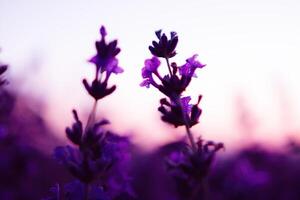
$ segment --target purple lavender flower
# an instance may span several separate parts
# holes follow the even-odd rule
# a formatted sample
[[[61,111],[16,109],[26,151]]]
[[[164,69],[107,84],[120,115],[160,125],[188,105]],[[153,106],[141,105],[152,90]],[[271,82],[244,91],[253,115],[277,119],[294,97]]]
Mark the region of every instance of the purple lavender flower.
[[[156,35],[159,40],[158,42],[154,41],[152,41],[152,45],[154,46],[149,46],[149,49],[152,54],[153,55],[158,57],[169,58],[174,57],[176,54],[175,49],[177,45],[178,41],[178,37],[175,31],[170,33],[171,38],[169,40],[165,34],[163,34],[161,35],[162,30],[159,30],[155,32]]]
[[[192,77],[196,77],[195,72],[196,68],[202,68],[206,65],[201,64],[200,62],[196,60],[197,55],[194,56],[186,60],[186,64],[180,67],[179,68],[175,62],[171,64],[172,71],[170,69],[170,74],[163,76],[157,71],[158,67],[160,66],[160,62],[156,56],[150,59],[145,59],[145,65],[142,69],[142,76],[144,79],[140,85],[149,88],[151,84],[153,86],[162,92],[162,93],[171,98],[178,98],[186,89],[190,83]],[[154,74],[161,83],[156,82],[153,77],[153,73]],[[179,75],[177,74],[179,70]]]
[[[145,62],[145,66],[146,67],[142,68],[142,74],[143,78],[150,78],[148,77],[152,75],[152,73],[157,73],[157,70],[160,65],[160,62],[158,58],[154,56],[150,59],[146,59]]]
[[[95,44],[97,52],[98,53],[89,60],[90,62],[95,64],[97,68],[97,70],[99,70],[102,72],[106,71],[108,66],[117,58],[115,58],[120,52],[120,48],[117,47],[117,40],[113,40],[111,43],[110,41],[107,45],[105,38],[107,34],[106,30],[104,26],[101,26],[100,31],[101,36],[101,40],[100,41],[96,41]]]
[[[83,81],[84,86],[88,93],[97,101],[102,98],[113,93],[116,88],[115,84],[114,86],[108,87],[108,81],[112,73],[117,74],[123,72],[123,69],[119,66],[118,61],[116,57],[119,53],[121,49],[117,47],[117,40],[112,41],[107,44],[105,38],[107,34],[104,26],[100,27],[101,41],[96,41],[95,46],[96,46],[97,54],[88,60],[96,66],[95,78],[90,85],[85,78]],[[105,73],[105,78],[104,76]]]
[[[179,194],[183,199],[190,199],[194,200],[199,199],[203,196],[203,188],[201,188],[203,180],[207,176],[216,153],[225,146],[221,143],[215,143],[211,141],[205,142],[205,144],[203,140],[199,139],[197,143],[197,147],[196,151],[192,150],[189,146],[185,146],[185,148],[172,152],[168,158],[167,161],[168,170],[175,180],[176,182]]]
[[[154,56],[150,59],[146,59],[145,61],[145,65],[142,69],[142,76],[144,79],[144,81],[139,85],[144,86],[146,86],[148,89],[150,86],[150,84],[156,87],[159,87],[153,78],[153,74],[154,74],[159,77],[159,74],[157,70],[160,65],[160,62],[158,58]]]
[[[73,114],[74,116],[75,122],[72,126],[72,128],[67,127],[66,130],[66,134],[69,140],[73,142],[76,145],[80,145],[81,143],[83,132],[82,122],[80,121],[76,110],[73,110]]]
[[[179,71],[180,75],[190,77],[197,77],[195,73],[195,70],[198,68],[202,68],[207,65],[201,63],[197,60],[195,59],[199,56],[196,54],[186,60],[186,64],[185,64],[179,68]]]
[[[176,127],[184,125],[191,127],[195,125],[199,122],[200,114],[201,116],[202,111],[198,106],[202,97],[203,96],[199,96],[198,101],[197,103],[193,105],[188,103],[191,99],[191,97],[187,96],[188,97],[183,97],[179,100],[181,101],[171,99],[171,101],[169,101],[165,98],[161,99],[160,101],[161,105],[158,109],[162,114],[162,115],[161,119],[164,121],[173,125]]]
[[[64,165],[75,178],[80,181],[75,184],[72,184],[68,193],[65,188],[67,199],[97,199],[101,200],[112,199],[116,199],[121,193],[128,198],[134,194],[129,190],[130,186],[128,176],[125,170],[127,164],[130,144],[126,137],[121,137],[103,129],[103,126],[110,122],[105,119],[98,122],[95,121],[96,109],[98,100],[112,93],[116,88],[116,86],[107,87],[109,79],[112,73],[118,74],[124,71],[118,64],[118,60],[116,57],[120,50],[117,46],[117,41],[115,40],[107,44],[105,40],[107,33],[103,25],[100,30],[101,40],[96,42],[97,54],[89,60],[96,65],[95,78],[90,86],[85,78],[83,84],[88,92],[95,100],[94,105],[84,129],[75,109],[73,113],[75,121],[71,127],[66,128],[66,134],[68,138],[75,146],[56,147],[54,154],[57,160]],[[97,185],[98,197],[92,197],[93,192],[90,192],[90,189]],[[118,184],[115,183],[114,179],[118,179]],[[100,194],[105,192],[105,198]]]

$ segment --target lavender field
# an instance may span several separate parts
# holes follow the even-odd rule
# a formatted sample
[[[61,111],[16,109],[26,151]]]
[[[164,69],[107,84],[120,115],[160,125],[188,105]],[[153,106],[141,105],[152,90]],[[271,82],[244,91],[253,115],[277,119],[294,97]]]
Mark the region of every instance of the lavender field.
[[[298,117],[299,105],[297,69],[300,63],[296,53],[300,48],[300,39],[294,35],[300,31],[296,18],[295,8],[300,8],[300,4],[291,0],[284,4],[280,1],[260,3],[255,1],[246,7],[232,0],[225,4],[221,2],[208,3],[192,1],[184,3],[173,1],[163,3],[150,13],[148,9],[160,4],[156,2],[142,4],[134,1],[127,3],[92,1],[91,5],[47,2],[43,4],[32,0],[28,3],[1,1],[0,8],[0,194],[1,200],[165,200],[300,200],[300,130]],[[27,64],[21,54],[31,46],[38,47],[38,51],[29,52],[32,61]],[[190,7],[190,11],[196,11],[203,7],[207,9],[201,13],[182,10],[183,6]],[[275,85],[270,84],[266,73],[276,79]],[[265,88],[271,85],[275,94],[270,95]],[[173,11],[169,16],[159,11],[166,9]],[[20,27],[20,37],[15,37],[17,32],[14,23]],[[99,15],[84,9],[99,9]],[[226,23],[229,31],[219,32]],[[224,25],[218,24],[214,19],[223,19]],[[285,30],[276,29],[279,25],[286,26]],[[98,19],[88,22],[84,20],[90,18]],[[200,17],[206,17],[207,22],[202,21]],[[49,22],[39,23],[43,19]],[[198,28],[196,22],[203,26]]]

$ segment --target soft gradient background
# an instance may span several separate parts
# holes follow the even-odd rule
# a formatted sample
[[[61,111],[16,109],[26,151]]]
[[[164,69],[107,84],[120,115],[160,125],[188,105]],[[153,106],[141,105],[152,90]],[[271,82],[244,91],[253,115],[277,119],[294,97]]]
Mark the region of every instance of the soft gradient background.
[[[147,47],[155,37],[154,31],[162,28],[166,33],[173,30],[178,33],[180,39],[175,60],[180,64],[195,53],[199,53],[199,59],[208,66],[198,71],[198,79],[194,79],[188,94],[192,95],[196,101],[198,94],[203,94],[201,123],[193,128],[193,132],[206,138],[224,142],[227,146],[232,147],[253,141],[258,141],[269,144],[282,144],[286,137],[297,137],[300,127],[299,117],[300,111],[299,77],[300,29],[300,2],[296,0],[260,0],[242,1],[236,0],[174,1],[140,1],[136,0],[122,1],[113,0],[109,1],[95,0],[82,1],[66,0],[0,0],[0,33],[1,61],[10,63],[11,87],[20,89],[24,93],[42,100],[42,106],[35,108],[43,113],[58,135],[64,137],[64,128],[72,121],[71,109],[76,107],[84,118],[92,107],[92,100],[86,94],[81,83],[83,77],[92,77],[93,66],[86,61],[95,53],[94,42],[99,36],[99,26],[106,25],[109,39],[118,39],[122,51],[119,57],[121,66],[125,69],[125,73],[113,77],[110,83],[116,83],[119,87],[114,94],[101,102],[98,107],[99,115],[110,119],[113,129],[124,134],[132,134],[135,141],[147,147],[184,135],[183,128],[177,131],[161,122],[157,110],[158,102],[162,95],[152,89],[139,88],[142,79],[140,73],[145,58],[151,57]]]

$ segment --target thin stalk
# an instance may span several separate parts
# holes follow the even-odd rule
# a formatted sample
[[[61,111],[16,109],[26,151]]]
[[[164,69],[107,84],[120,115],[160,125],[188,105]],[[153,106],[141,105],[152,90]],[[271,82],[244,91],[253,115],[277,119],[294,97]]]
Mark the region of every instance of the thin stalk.
[[[187,134],[193,150],[195,153],[197,150],[196,144],[193,137],[189,127],[187,124],[187,122],[185,125]]]
[[[99,101],[95,100],[90,114],[88,118],[88,120],[86,126],[86,130],[95,123],[95,119],[97,104],[97,102]]]
[[[165,58],[167,63],[168,68],[170,75],[171,77],[172,75],[171,67],[169,63],[169,59],[167,58]]]
[[[197,147],[192,134],[190,128],[188,124],[186,112],[185,114],[182,103],[180,97],[178,97],[177,100],[181,108],[182,114],[184,121],[187,135],[189,140],[191,144],[192,149],[195,153],[197,151]]]

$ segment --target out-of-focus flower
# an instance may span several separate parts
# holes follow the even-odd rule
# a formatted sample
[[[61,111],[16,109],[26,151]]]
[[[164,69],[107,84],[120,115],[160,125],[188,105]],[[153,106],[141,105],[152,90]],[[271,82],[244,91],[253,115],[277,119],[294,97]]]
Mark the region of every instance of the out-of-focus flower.
[[[100,27],[101,41],[96,41],[95,46],[96,46],[97,54],[88,61],[96,65],[95,78],[90,85],[85,78],[83,81],[84,86],[88,93],[97,101],[102,98],[113,93],[116,88],[115,84],[114,86],[108,87],[108,82],[110,77],[112,73],[116,74],[121,73],[124,71],[119,65],[116,57],[119,53],[121,49],[117,47],[117,40],[112,41],[107,44],[105,39],[107,34],[104,26]]]
[[[78,181],[74,181],[69,183],[68,183],[61,187],[58,184],[50,188],[51,196],[47,197],[48,198],[43,198],[43,200],[58,200],[61,198],[68,200],[82,200],[86,198],[85,195],[85,185],[82,183]],[[96,185],[92,185],[89,189],[87,196],[88,200],[110,200],[110,198],[105,193],[101,187],[97,187]]]
[[[170,33],[171,38],[169,40],[167,37],[164,33],[162,35],[162,30],[159,30],[155,32],[155,33],[159,41],[158,42],[154,41],[152,41],[152,46],[149,46],[149,49],[151,53],[155,56],[159,57],[168,58],[174,57],[176,54],[175,48],[176,48],[178,41],[178,37],[175,31]]]
[[[200,138],[197,143],[197,150],[193,151],[188,145],[186,148],[180,149],[171,153],[167,160],[168,170],[175,180],[177,184],[178,191],[180,196],[182,196],[186,199],[201,199],[203,192],[203,188],[199,187],[202,186],[202,182],[207,175],[209,171],[214,158],[217,151],[225,147],[222,143],[216,143],[209,141],[204,143]]]
[[[88,83],[86,79],[84,79],[83,82],[85,88],[90,95],[96,100],[102,99],[103,98],[111,94],[115,91],[116,87],[115,85],[112,86],[108,88],[107,86],[107,82],[102,82],[99,80],[94,80],[91,85]]]
[[[104,26],[101,26],[100,31],[101,36],[101,40],[100,41],[96,41],[95,44],[97,52],[98,53],[89,60],[89,61],[97,66],[97,69],[103,72],[107,70],[107,66],[111,65],[112,62],[116,62],[113,60],[117,59],[115,57],[118,55],[121,50],[117,46],[117,40],[114,40],[110,42],[107,44],[105,38],[107,34],[106,30]]]
[[[82,124],[78,117],[76,110],[73,110],[74,120],[75,118],[75,124],[74,122],[71,128],[67,127],[66,130],[66,134],[70,141],[72,141],[74,144],[79,145],[81,144],[81,140],[83,132],[83,129]]]

